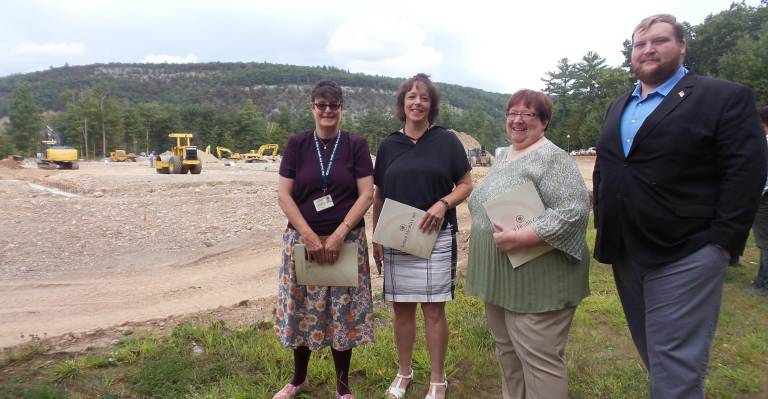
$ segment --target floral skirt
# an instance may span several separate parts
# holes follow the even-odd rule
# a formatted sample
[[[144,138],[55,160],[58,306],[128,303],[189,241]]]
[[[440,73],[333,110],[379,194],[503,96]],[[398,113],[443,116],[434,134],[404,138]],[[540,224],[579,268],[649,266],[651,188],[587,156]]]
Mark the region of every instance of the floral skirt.
[[[345,238],[345,242],[356,242],[358,246],[358,287],[332,287],[309,285],[301,285],[297,283],[293,253],[293,244],[302,243],[301,235],[294,229],[286,228],[282,240],[282,265],[279,272],[279,290],[276,308],[276,320],[274,329],[282,344],[286,347],[294,348],[305,346],[314,351],[331,346],[334,350],[344,351],[365,343],[374,341],[373,328],[373,311],[368,248],[364,228],[353,229]]]

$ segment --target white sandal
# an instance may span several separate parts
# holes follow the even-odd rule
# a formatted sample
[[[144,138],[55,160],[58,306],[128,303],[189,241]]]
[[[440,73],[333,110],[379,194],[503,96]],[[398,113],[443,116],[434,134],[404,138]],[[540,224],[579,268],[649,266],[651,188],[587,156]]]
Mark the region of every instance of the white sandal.
[[[444,381],[438,383],[434,382],[430,382],[430,389],[427,396],[425,396],[425,399],[437,399],[436,394],[436,388],[441,386],[445,387],[446,393],[447,391],[448,385],[447,376],[444,375]]]
[[[407,389],[410,385],[413,379],[414,375],[413,367],[409,375],[403,375],[398,373],[395,379],[390,386],[386,392],[387,398],[394,397],[394,399],[403,399],[405,395]],[[400,388],[401,383],[406,379],[410,380],[408,384],[404,388]]]

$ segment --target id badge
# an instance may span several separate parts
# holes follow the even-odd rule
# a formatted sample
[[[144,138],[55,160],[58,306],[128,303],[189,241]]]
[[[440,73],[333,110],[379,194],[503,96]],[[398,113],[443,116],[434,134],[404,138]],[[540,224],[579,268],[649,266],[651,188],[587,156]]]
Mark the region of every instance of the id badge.
[[[328,194],[313,201],[315,208],[317,212],[320,212],[326,209],[333,207],[334,205],[333,201],[330,194]]]

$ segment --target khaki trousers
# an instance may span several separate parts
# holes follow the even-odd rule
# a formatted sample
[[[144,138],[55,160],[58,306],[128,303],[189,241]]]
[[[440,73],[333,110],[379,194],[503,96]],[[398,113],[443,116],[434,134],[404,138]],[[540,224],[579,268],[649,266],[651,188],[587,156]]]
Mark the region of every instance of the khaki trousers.
[[[568,334],[576,307],[541,313],[516,313],[486,302],[486,313],[488,322],[496,348],[496,352],[502,373],[502,393],[504,399],[568,399],[568,384],[567,367],[563,358]]]

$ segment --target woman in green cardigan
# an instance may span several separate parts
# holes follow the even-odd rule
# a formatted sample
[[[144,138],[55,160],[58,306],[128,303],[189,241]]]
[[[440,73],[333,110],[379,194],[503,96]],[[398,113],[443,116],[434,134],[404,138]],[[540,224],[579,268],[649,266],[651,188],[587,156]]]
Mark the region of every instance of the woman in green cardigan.
[[[487,176],[474,190],[469,201],[472,223],[466,287],[466,292],[485,300],[486,312],[502,373],[502,398],[567,398],[567,368],[563,356],[568,333],[576,306],[589,294],[588,275],[589,256],[585,235],[589,214],[589,196],[577,166],[568,154],[543,136],[552,116],[552,103],[544,93],[528,90],[519,90],[507,101],[506,128],[511,145],[500,152]],[[516,230],[511,227],[491,222],[482,204],[529,182],[535,186],[545,208],[544,213],[527,226]],[[511,264],[506,254],[543,243],[550,245],[554,249],[515,268]]]

